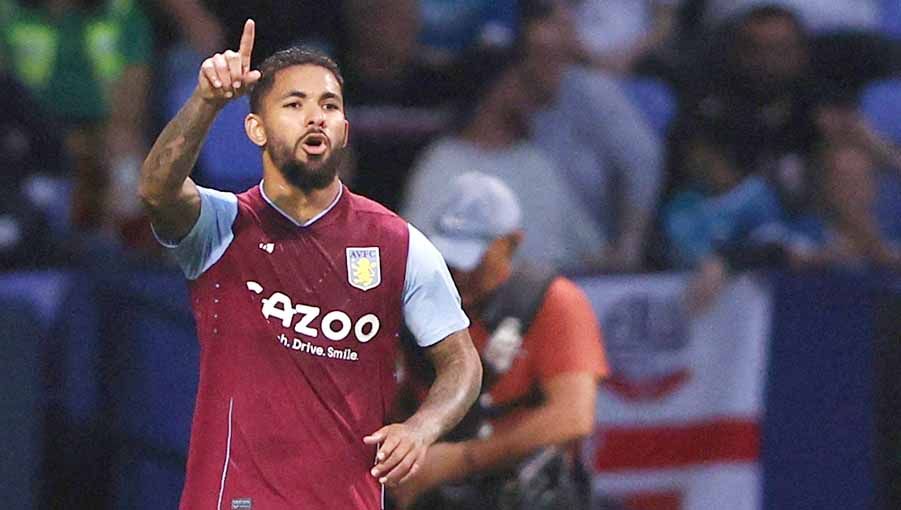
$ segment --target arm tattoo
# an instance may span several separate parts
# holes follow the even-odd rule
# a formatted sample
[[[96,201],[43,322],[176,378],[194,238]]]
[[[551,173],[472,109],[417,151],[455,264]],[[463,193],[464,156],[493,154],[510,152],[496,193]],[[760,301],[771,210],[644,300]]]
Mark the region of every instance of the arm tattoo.
[[[443,341],[429,352],[431,360],[435,367],[437,376],[424,402],[411,419],[414,425],[425,428],[436,439],[446,433],[461,420],[475,400],[481,385],[481,365],[467,332],[459,332]]]
[[[200,149],[208,131],[218,112],[218,108],[193,95],[173,119],[167,125],[157,139],[146,159],[142,168],[142,185],[146,186],[150,192],[162,195],[176,194],[191,171],[199,155]]]

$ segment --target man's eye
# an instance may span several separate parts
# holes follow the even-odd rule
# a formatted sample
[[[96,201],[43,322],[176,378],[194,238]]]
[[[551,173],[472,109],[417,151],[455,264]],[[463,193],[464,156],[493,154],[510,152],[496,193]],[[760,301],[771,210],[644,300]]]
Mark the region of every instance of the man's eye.
[[[337,104],[329,103],[330,104],[326,104],[325,107],[328,110],[339,110],[340,108]]]
[[[300,107],[300,103],[298,102],[293,102],[285,105],[286,108],[296,108]]]

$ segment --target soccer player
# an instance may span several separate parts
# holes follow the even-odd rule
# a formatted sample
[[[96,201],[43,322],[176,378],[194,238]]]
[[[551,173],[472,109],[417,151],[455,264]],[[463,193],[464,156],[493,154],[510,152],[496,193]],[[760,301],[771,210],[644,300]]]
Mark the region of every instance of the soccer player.
[[[349,136],[344,110],[341,75],[333,61],[318,53],[295,48],[276,53],[255,70],[249,69],[256,26],[248,19],[237,51],[227,51],[204,60],[195,92],[159,136],[144,163],[139,190],[159,240],[171,249],[188,278],[201,349],[200,377],[181,509],[336,510],[374,510],[383,505],[384,486],[401,484],[418,470],[429,446],[460,419],[473,402],[481,383],[481,366],[467,329],[469,323],[443,258],[424,236],[384,207],[350,192],[335,175]],[[199,187],[188,177],[206,133],[222,106],[250,90],[251,112],[244,121],[248,138],[262,149],[263,182],[239,195]],[[385,425],[395,392],[395,350],[402,322],[407,324],[439,373],[426,401],[410,419]]]

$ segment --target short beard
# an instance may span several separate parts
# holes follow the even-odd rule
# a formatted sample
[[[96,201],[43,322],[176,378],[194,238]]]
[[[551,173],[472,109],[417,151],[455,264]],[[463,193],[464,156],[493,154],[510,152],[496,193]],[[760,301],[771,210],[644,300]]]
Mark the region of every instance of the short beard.
[[[333,182],[343,161],[345,152],[344,148],[334,149],[326,159],[318,163],[318,168],[313,168],[309,165],[300,161],[295,157],[296,147],[292,151],[286,150],[287,144],[276,144],[271,149],[270,155],[276,167],[285,179],[292,185],[306,193],[316,190],[324,189]]]

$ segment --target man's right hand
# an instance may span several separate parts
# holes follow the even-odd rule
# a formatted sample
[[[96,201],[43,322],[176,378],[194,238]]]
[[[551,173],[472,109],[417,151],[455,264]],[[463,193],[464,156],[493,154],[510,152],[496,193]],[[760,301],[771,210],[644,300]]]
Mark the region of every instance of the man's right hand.
[[[204,100],[221,105],[243,94],[260,79],[261,73],[257,70],[250,71],[251,58],[255,35],[255,22],[249,18],[245,24],[238,51],[227,50],[223,53],[217,53],[204,61],[200,68],[197,92]]]

